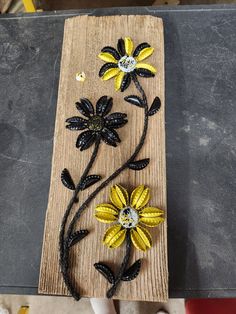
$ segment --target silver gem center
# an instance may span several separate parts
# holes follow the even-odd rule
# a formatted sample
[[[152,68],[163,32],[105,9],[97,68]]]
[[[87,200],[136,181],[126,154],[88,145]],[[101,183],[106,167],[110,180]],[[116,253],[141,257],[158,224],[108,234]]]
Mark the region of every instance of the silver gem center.
[[[119,60],[118,64],[118,68],[119,67],[121,71],[126,72],[130,72],[134,70],[137,62],[136,61],[133,57],[129,56],[124,56]]]
[[[125,228],[133,228],[138,224],[139,216],[137,211],[131,207],[127,207],[123,209],[122,209],[119,214],[119,218],[118,220],[121,225]]]

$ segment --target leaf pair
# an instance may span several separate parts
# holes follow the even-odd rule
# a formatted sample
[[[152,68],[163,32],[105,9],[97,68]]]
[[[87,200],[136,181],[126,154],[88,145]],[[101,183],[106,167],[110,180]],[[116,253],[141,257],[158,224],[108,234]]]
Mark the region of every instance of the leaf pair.
[[[138,276],[141,266],[141,260],[139,259],[124,272],[122,276],[121,280],[126,281],[130,281],[134,279]],[[94,266],[108,281],[110,284],[114,284],[116,279],[113,272],[110,268],[110,267],[103,263],[95,263]]]
[[[155,97],[148,111],[148,116],[152,116],[153,115],[157,112],[158,112],[161,106],[161,102],[159,97]],[[135,95],[129,95],[131,96],[127,96],[123,99],[129,103],[143,108],[144,106],[143,100],[139,97]]]
[[[71,190],[75,190],[75,184],[68,170],[68,169],[64,168],[61,174],[61,180],[64,186],[69,189]],[[82,180],[82,182],[80,182],[80,189],[83,190],[84,190],[90,186],[101,180],[101,176],[97,175],[88,175],[87,177]]]

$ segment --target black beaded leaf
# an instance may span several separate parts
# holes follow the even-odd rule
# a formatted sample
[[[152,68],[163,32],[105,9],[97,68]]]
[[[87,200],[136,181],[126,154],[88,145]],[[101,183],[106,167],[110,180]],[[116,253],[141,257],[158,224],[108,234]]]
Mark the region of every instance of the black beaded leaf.
[[[139,44],[135,49],[133,55],[133,57],[137,57],[139,55],[140,51],[144,49],[145,48],[147,48],[151,46],[147,43],[146,42]]]
[[[69,239],[68,240],[68,247],[71,247],[80,241],[85,237],[88,235],[89,232],[86,228],[85,230],[81,230],[77,231],[70,235]]]
[[[68,170],[66,168],[64,169],[63,170],[61,174],[61,181],[65,187],[71,190],[75,190],[75,185],[71,176]]]
[[[134,279],[138,276],[141,266],[141,259],[138,260],[131,266],[125,271],[122,277],[122,280],[125,281],[130,281]]]
[[[81,185],[81,190],[84,190],[94,184],[100,180],[101,180],[101,176],[99,175],[89,175],[81,182],[80,187]]]
[[[92,104],[88,99],[84,98],[80,99],[80,102],[76,102],[76,107],[82,115],[87,116],[85,117],[89,117],[94,114],[94,109]]]
[[[120,58],[120,56],[116,49],[112,47],[108,46],[104,47],[101,51],[102,52],[106,52],[110,54],[117,60],[121,59]]]
[[[99,271],[108,281],[111,284],[113,284],[115,280],[115,278],[112,270],[106,265],[102,263],[95,263],[94,265],[95,269]]]
[[[152,104],[148,112],[148,115],[151,116],[155,114],[157,112],[158,112],[161,106],[161,101],[159,97],[155,97],[155,99],[154,99]]]
[[[96,114],[103,117],[108,114],[111,110],[113,103],[113,101],[111,97],[105,96],[103,96],[99,98],[96,104]]]
[[[118,66],[117,64],[113,63],[105,63],[101,68],[99,72],[99,77],[102,77],[107,70],[113,68],[117,68]]]
[[[130,103],[131,104],[135,105],[139,107],[143,107],[143,102],[141,98],[135,95],[131,95],[124,97],[124,99],[125,101]]]
[[[150,160],[149,158],[140,160],[132,162],[131,161],[128,165],[128,168],[134,170],[138,171],[143,169],[149,164]]]
[[[138,68],[136,69],[135,70],[136,74],[140,76],[141,77],[147,77],[145,78],[153,77],[156,75],[149,70],[144,68]]]

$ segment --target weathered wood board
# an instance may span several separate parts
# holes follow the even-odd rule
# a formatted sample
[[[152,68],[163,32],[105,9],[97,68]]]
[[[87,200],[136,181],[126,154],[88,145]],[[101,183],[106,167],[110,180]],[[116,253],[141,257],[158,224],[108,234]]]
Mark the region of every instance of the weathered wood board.
[[[115,148],[104,144],[100,145],[99,152],[95,163],[90,174],[100,174],[104,179],[126,161],[133,151],[139,141],[143,126],[143,111],[138,108],[127,103],[122,99],[127,95],[138,94],[133,84],[123,93],[114,91],[114,79],[104,82],[98,77],[98,72],[103,63],[97,56],[101,49],[107,45],[115,47],[119,38],[128,36],[132,38],[135,46],[142,42],[149,42],[156,52],[146,60],[157,68],[157,75],[153,78],[138,78],[147,94],[149,106],[155,96],[159,96],[162,102],[161,110],[150,119],[147,139],[137,159],[150,158],[150,165],[141,171],[126,170],[107,187],[103,189],[82,216],[78,228],[86,228],[91,231],[88,236],[73,248],[72,261],[72,270],[75,282],[83,296],[92,297],[104,297],[109,286],[106,280],[94,269],[93,264],[99,261],[105,262],[113,267],[119,266],[124,254],[125,246],[113,250],[106,247],[101,242],[104,232],[108,226],[97,221],[94,217],[95,204],[109,202],[109,186],[118,182],[130,190],[141,183],[151,187],[151,204],[166,210],[166,179],[165,144],[164,87],[164,44],[162,19],[150,16],[115,16],[103,17],[81,16],[66,20],[65,24],[58,100],[55,129],[50,191],[46,219],[39,285],[39,293],[45,294],[68,295],[59,270],[59,260],[58,239],[61,220],[72,193],[61,184],[60,177],[62,169],[68,168],[77,183],[92,153],[92,148],[81,152],[74,146],[79,132],[71,132],[65,128],[65,119],[79,114],[74,103],[83,97],[90,99],[95,105],[98,98],[105,94],[113,97],[113,110],[127,113],[129,122],[125,126],[118,130],[122,142]],[[145,253],[135,250],[131,260],[142,258],[143,262],[140,274],[134,281],[122,283],[114,298],[130,300],[166,301],[168,296],[167,237],[167,221],[156,228],[149,229],[153,237],[154,243],[153,247]],[[81,193],[80,198],[81,204],[100,182]],[[85,71],[86,79],[84,83],[76,81],[75,74],[79,71]],[[78,207],[78,203],[73,209],[73,214]]]

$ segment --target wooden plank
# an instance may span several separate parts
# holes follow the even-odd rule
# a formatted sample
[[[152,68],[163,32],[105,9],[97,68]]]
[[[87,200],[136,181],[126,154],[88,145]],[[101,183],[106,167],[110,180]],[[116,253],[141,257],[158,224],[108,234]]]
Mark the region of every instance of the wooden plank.
[[[71,197],[71,192],[63,187],[60,181],[60,174],[63,168],[69,169],[77,183],[92,153],[92,148],[82,152],[78,151],[75,147],[76,139],[79,133],[70,131],[65,128],[65,119],[79,114],[74,105],[82,96],[88,98],[95,104],[98,98],[105,94],[113,97],[113,110],[127,113],[129,122],[125,126],[118,130],[122,141],[116,149],[103,143],[100,147],[97,159],[90,173],[99,174],[105,178],[126,161],[133,151],[139,141],[143,126],[143,110],[124,101],[122,97],[138,93],[133,84],[123,93],[114,91],[114,79],[102,83],[98,76],[98,72],[103,62],[96,56],[106,44],[115,47],[118,39],[127,36],[132,37],[135,46],[146,40],[156,51],[147,61],[156,67],[158,72],[154,78],[140,78],[140,82],[147,94],[149,106],[155,96],[159,96],[162,102],[161,110],[150,119],[147,139],[137,159],[150,158],[150,165],[141,171],[126,170],[107,187],[100,192],[84,213],[79,223],[79,228],[87,228],[91,232],[86,238],[73,248],[72,260],[72,271],[76,285],[83,296],[94,297],[104,297],[109,285],[99,273],[94,269],[93,264],[99,261],[106,262],[113,267],[120,265],[125,248],[124,246],[114,250],[109,249],[101,244],[101,239],[108,225],[103,224],[93,219],[95,204],[109,201],[109,187],[113,184],[120,183],[130,190],[141,183],[150,187],[152,192],[151,204],[166,210],[166,186],[165,141],[164,93],[164,44],[162,19],[150,16],[115,16],[103,17],[81,16],[66,20],[65,25],[58,101],[57,108],[51,178],[51,182],[46,220],[39,286],[39,293],[47,294],[68,295],[59,270],[58,236],[62,217],[66,207]],[[135,250],[132,256],[132,260],[143,258],[143,264],[139,275],[134,281],[122,283],[114,298],[132,300],[166,301],[168,297],[167,238],[167,222],[151,230],[154,241],[153,247],[145,253]],[[75,80],[75,73],[83,70],[86,74],[86,81],[82,83]],[[80,200],[81,204],[100,182],[81,193]],[[73,215],[78,205],[73,208]]]

